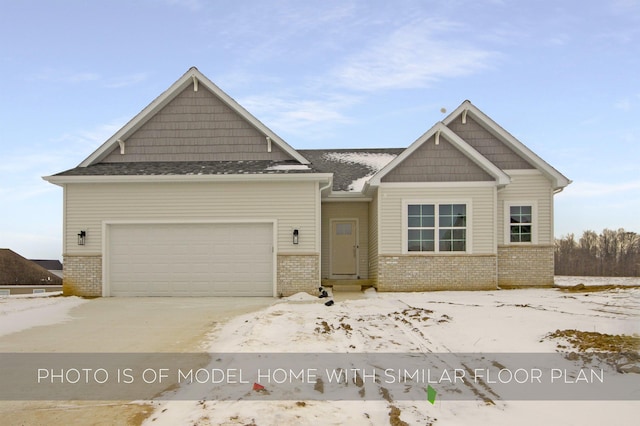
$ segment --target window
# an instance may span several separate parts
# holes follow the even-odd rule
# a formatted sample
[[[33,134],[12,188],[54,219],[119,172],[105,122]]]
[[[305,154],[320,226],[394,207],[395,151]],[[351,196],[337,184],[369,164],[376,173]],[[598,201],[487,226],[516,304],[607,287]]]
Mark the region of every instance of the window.
[[[9,296],[10,294],[10,290],[8,289],[0,289],[0,296]]]
[[[510,243],[528,243],[532,242],[532,205],[513,205],[509,207],[509,225]]]
[[[46,290],[44,289],[33,289],[33,294],[37,294],[46,293]]]
[[[466,229],[467,225],[466,204],[407,204],[407,251],[412,252],[451,252],[466,251]]]

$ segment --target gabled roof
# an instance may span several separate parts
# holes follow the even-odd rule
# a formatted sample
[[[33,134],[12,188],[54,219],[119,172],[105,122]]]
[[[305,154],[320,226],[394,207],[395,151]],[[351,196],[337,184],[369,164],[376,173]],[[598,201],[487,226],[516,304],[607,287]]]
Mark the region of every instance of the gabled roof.
[[[459,117],[464,122],[468,114],[472,116],[481,126],[492,134],[532,165],[552,181],[554,189],[562,189],[571,183],[571,181],[537,155],[469,101],[465,100],[461,105],[444,119],[443,123],[447,126]]]
[[[44,268],[31,261],[30,261],[9,249],[0,249],[0,285],[62,285],[62,279]]]
[[[427,141],[433,137],[437,139],[443,137],[474,163],[495,179],[497,185],[506,185],[511,182],[509,176],[461,138],[450,129],[443,122],[438,122],[430,129],[422,135],[411,145],[370,179],[368,183],[371,187],[380,185],[382,178],[416,151],[421,146]]]
[[[300,154],[217,86],[196,68],[192,67],[186,73],[117,132],[81,163],[78,167],[86,167],[98,163],[118,146],[118,140],[125,140],[137,130],[179,94],[189,85],[201,85],[210,91],[230,108],[237,113],[253,127],[267,137],[295,160],[302,164],[306,164],[310,162]]]

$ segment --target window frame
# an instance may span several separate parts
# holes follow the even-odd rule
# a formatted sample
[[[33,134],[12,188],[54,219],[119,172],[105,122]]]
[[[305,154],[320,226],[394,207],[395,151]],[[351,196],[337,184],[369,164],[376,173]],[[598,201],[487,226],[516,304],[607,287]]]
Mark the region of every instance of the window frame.
[[[413,255],[453,255],[468,254],[472,253],[472,229],[472,202],[468,199],[439,199],[404,199],[402,211],[402,253]],[[434,226],[421,229],[432,229],[434,233],[434,251],[409,251],[409,243],[408,232],[410,228],[408,223],[409,209],[409,205],[434,205]],[[466,222],[465,227],[440,227],[440,205],[452,205],[458,204],[465,205],[465,215]],[[440,251],[440,229],[465,229],[465,251]]]
[[[524,201],[505,201],[504,206],[504,213],[503,217],[504,227],[504,234],[503,241],[505,245],[534,245],[538,244],[538,230],[539,226],[537,201],[526,200]],[[531,242],[511,242],[511,207],[531,207]]]

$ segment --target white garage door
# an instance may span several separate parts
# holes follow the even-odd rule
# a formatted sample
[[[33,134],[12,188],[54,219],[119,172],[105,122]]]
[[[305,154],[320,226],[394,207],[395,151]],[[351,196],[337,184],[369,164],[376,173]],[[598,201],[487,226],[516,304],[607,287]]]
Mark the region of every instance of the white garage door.
[[[244,223],[228,224],[116,224],[108,226],[108,282],[107,293],[111,296],[273,296],[273,225],[269,223],[248,224]]]

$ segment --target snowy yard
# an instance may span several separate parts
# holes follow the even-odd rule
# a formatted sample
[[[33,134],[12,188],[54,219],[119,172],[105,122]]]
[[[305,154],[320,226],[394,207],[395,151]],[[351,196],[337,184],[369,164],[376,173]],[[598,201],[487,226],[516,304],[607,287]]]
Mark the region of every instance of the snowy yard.
[[[502,353],[522,353],[541,358],[560,351],[567,355],[582,343],[599,350],[611,343],[615,347],[609,351],[637,352],[640,332],[640,279],[621,278],[556,277],[556,285],[566,288],[509,290],[480,292],[386,293],[367,292],[359,299],[336,298],[336,304],[328,307],[314,295],[300,294],[280,300],[266,309],[236,317],[226,323],[214,325],[200,349],[205,352],[239,354],[308,354],[311,358],[331,354],[437,354],[462,358],[466,355],[496,357],[486,360],[500,366],[496,361]],[[445,425],[488,424],[497,425],[527,424],[566,425],[635,424],[640,407],[640,364],[637,357],[621,360],[614,355],[614,361],[603,357],[597,365],[605,368],[605,373],[632,396],[625,401],[599,394],[591,400],[540,398],[501,398],[499,389],[488,381],[468,387],[478,398],[455,399],[456,386],[433,384],[438,396],[430,402],[425,388],[420,398],[408,398],[391,387],[386,388],[374,380],[367,384],[349,383],[349,389],[359,390],[362,396],[336,400],[341,383],[307,384],[307,391],[316,392],[313,398],[296,397],[297,387],[278,400],[278,385],[265,384],[266,389],[255,391],[248,384],[243,395],[231,398],[220,393],[220,386],[184,384],[166,393],[163,399],[151,402],[155,410],[145,421],[145,425],[295,425],[299,424],[334,425],[424,424]],[[2,297],[0,303],[0,336],[42,325],[61,323],[70,320],[69,311],[87,300],[75,297]],[[585,360],[564,360],[579,369]],[[571,340],[586,335],[596,340]],[[560,338],[549,336],[559,330]]]
[[[203,344],[203,350],[220,353],[330,353],[430,353],[451,354],[466,353],[554,353],[558,350],[573,350],[567,340],[548,337],[557,330],[574,330],[591,333],[604,339],[617,335],[629,336],[633,350],[638,351],[640,288],[629,287],[597,291],[570,291],[555,289],[502,290],[483,292],[384,293],[368,292],[364,299],[337,301],[334,306],[326,307],[320,299],[304,294],[295,295],[258,312],[238,317],[212,330],[209,341]],[[471,424],[511,425],[516,424],[588,424],[635,424],[640,406],[640,378],[637,358],[625,367],[635,371],[623,374],[609,368],[608,372],[635,396],[629,401],[561,401],[501,400],[490,388],[475,386],[480,398],[465,401],[453,400],[441,393],[432,405],[425,394],[421,400],[404,400],[381,390],[383,397],[376,400],[331,400],[332,388],[317,389],[323,396],[315,399],[266,400],[270,389],[253,391],[246,385],[251,401],[233,399],[224,401],[212,385],[208,394],[195,397],[190,385],[184,385],[173,394],[176,400],[154,402],[156,410],[146,421],[146,425],[165,425],[184,424],[202,425],[349,424],[353,425],[406,424],[464,425]],[[567,287],[613,284],[639,285],[640,279],[627,279],[622,283],[600,278],[559,277],[557,284]],[[266,399],[260,402],[260,391]]]

